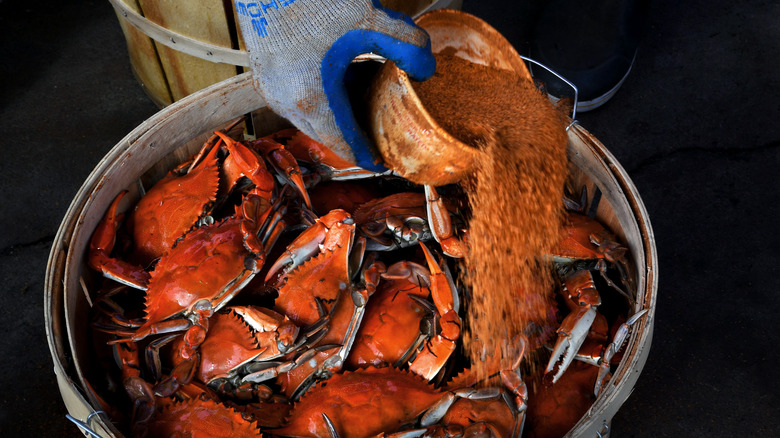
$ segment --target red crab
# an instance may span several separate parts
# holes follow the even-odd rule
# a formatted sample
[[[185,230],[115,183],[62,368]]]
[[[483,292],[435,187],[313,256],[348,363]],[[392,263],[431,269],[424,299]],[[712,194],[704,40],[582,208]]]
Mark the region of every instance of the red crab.
[[[410,370],[430,380],[439,372],[455,349],[461,333],[461,321],[458,315],[459,303],[457,292],[451,279],[441,268],[425,245],[420,243],[428,264],[428,269],[412,262],[400,262],[391,266],[383,276],[385,281],[381,283],[378,291],[368,304],[366,314],[348,358],[348,364],[353,367],[386,364],[402,366],[409,362]],[[431,330],[425,333],[420,332],[420,321],[426,313],[433,315],[433,319],[427,325]],[[434,305],[425,302],[430,293]]]
[[[142,268],[166,254],[191,230],[200,223],[214,222],[208,219],[217,198],[220,181],[220,171],[224,170],[232,176],[228,176],[227,186],[231,188],[239,177],[247,177],[253,185],[250,195],[271,201],[276,187],[274,177],[266,168],[265,162],[254,150],[243,143],[235,141],[223,132],[217,131],[214,136],[205,143],[201,151],[192,161],[180,165],[148,190],[130,213],[127,224],[132,236],[134,251],[130,259],[137,264],[113,258],[111,254],[115,243],[115,237],[123,216],[116,213],[119,203],[127,192],[120,193],[111,205],[104,218],[94,233],[91,241],[88,262],[91,267],[101,272],[107,277],[140,289],[146,289],[149,276]],[[274,166],[286,172],[285,177],[292,182],[308,204],[308,197],[300,179],[300,171],[295,169],[294,162],[285,161],[272,151],[271,141],[264,141],[261,148],[271,159]],[[223,162],[230,170],[223,169],[218,159],[221,143],[229,153]]]
[[[252,371],[255,364],[276,359],[298,348],[306,339],[299,339],[300,329],[287,318],[270,309],[251,306],[233,306],[215,314],[210,318],[208,335],[199,347],[200,361],[195,374],[198,380],[214,388],[219,393],[241,398],[248,396],[254,398],[255,388],[242,382],[241,378]],[[185,348],[183,339],[179,336],[174,344],[172,362],[175,367],[185,360],[177,353]]]
[[[268,431],[282,436],[315,437],[421,436],[445,429],[453,430],[468,421],[470,403],[458,404],[465,398],[479,404],[486,402],[483,407],[491,406],[485,415],[476,414],[472,417],[483,424],[469,430],[473,431],[484,426],[483,430],[513,430],[516,421],[511,409],[502,409],[501,391],[495,387],[481,390],[465,388],[448,391],[438,390],[417,375],[391,367],[378,368],[370,367],[336,375],[312,388],[294,405],[287,423],[283,427]],[[490,401],[498,402],[495,406]]]
[[[289,422],[281,428],[269,431],[280,436],[312,437],[330,437],[336,435],[342,438],[374,436],[385,431],[394,431],[406,424],[413,424],[418,417],[442,398],[443,394],[417,375],[391,368],[368,368],[368,369],[337,374],[308,391],[294,406]]]
[[[629,269],[627,255],[627,248],[619,243],[617,237],[598,221],[580,213],[568,211],[562,227],[559,240],[556,248],[551,255],[553,261],[565,271],[570,271],[569,267],[573,265],[575,270],[583,267],[583,262],[587,262],[598,270],[605,281],[627,298],[632,303],[633,299],[631,281],[628,275]],[[617,269],[624,288],[617,286],[607,274],[608,262]]]
[[[463,257],[466,248],[455,233],[451,217],[456,210],[454,206],[440,197],[432,186],[425,186],[425,193],[411,192],[396,193],[366,202],[355,209],[355,220],[362,232],[370,239],[368,250],[391,250],[412,245],[419,241],[434,239],[439,242],[445,254],[458,258]]]
[[[184,343],[179,353],[185,361],[177,366],[168,378],[157,385],[157,391],[165,395],[171,394],[182,383],[188,382],[198,361],[196,355],[198,347],[205,339],[208,328],[208,318],[233,298],[252,278],[262,266],[267,248],[271,247],[284,223],[268,220],[272,216],[280,214],[279,205],[271,206],[262,198],[250,195],[237,210],[237,215],[215,224],[201,227],[191,232],[166,255],[162,257],[152,273],[145,299],[145,315],[142,325],[115,330],[121,337],[109,343],[137,342],[151,335],[184,331]]]
[[[269,284],[279,289],[274,308],[301,326],[308,327],[315,332],[321,324],[327,327],[317,341],[310,344],[317,350],[311,350],[307,356],[294,358],[274,369],[268,369],[245,378],[251,381],[255,381],[278,376],[285,393],[294,398],[313,381],[340,370],[351,347],[357,329],[361,323],[366,303],[375,290],[380,274],[385,270],[383,262],[363,261],[365,244],[363,238],[355,237],[355,226],[349,215],[344,210],[334,210],[319,219],[294,240],[268,272]],[[361,281],[353,280],[358,267],[364,263]]]
[[[227,438],[240,437],[260,437],[260,431],[257,425],[248,419],[240,412],[204,395],[182,400],[178,400],[171,398],[164,399],[146,430],[149,438],[178,436],[195,437],[223,437]]]

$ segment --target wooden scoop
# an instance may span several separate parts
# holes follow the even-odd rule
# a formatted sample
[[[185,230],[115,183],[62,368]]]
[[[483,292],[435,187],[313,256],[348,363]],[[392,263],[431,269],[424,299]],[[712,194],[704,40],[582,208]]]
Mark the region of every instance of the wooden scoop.
[[[442,128],[425,109],[415,92],[407,75],[391,62],[386,62],[374,80],[369,95],[370,128],[375,143],[387,166],[412,182],[438,186],[458,182],[472,169],[479,150],[456,139]],[[419,17],[415,22],[430,34],[433,53],[445,51],[474,63],[513,71],[531,81],[531,76],[524,62],[509,42],[495,29],[475,16],[456,10],[441,9],[429,12]]]

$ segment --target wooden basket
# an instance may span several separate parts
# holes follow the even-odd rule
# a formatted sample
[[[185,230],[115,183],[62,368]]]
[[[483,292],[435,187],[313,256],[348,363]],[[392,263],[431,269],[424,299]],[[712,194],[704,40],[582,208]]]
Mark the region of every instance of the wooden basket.
[[[248,70],[249,60],[238,27],[232,0],[192,0],[185,2],[177,0],[109,0],[114,7],[126,40],[132,69],[137,79],[154,103],[162,108],[194,92]],[[433,9],[446,8],[456,9],[461,7],[463,0],[381,0],[384,6],[414,17]]]
[[[110,203],[121,190],[131,189],[128,204],[138,197],[135,181],[142,179],[145,185],[160,178],[165,172],[197,150],[213,131],[244,115],[254,112],[254,130],[260,135],[272,132],[286,125],[285,121],[264,108],[263,100],[253,87],[250,74],[246,73],[231,78],[187,97],[155,114],[120,141],[98,164],[75,196],[56,235],[48,262],[45,284],[45,309],[47,336],[62,397],[71,416],[78,421],[88,422],[93,431],[103,436],[120,436],[119,432],[104,415],[90,415],[101,409],[98,396],[85,378],[93,365],[89,346],[86,320],[91,298],[86,296],[82,285],[95,275],[84,263],[90,237]],[[580,126],[574,125],[569,131],[569,153],[572,177],[577,184],[587,185],[591,194],[597,187],[603,195],[595,216],[618,234],[629,247],[633,266],[631,273],[637,286],[636,312],[648,308],[648,313],[633,327],[624,358],[613,377],[590,410],[567,436],[592,436],[604,432],[612,417],[629,395],[646,361],[652,337],[657,284],[657,262],[654,238],[644,206],[633,184],[617,161],[599,142]]]

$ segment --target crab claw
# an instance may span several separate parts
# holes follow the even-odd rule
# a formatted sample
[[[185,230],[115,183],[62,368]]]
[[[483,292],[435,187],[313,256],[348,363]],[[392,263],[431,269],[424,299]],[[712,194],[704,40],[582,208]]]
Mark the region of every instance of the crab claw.
[[[151,385],[139,376],[141,375],[140,367],[138,345],[134,343],[129,343],[115,346],[115,354],[121,363],[123,384],[125,390],[133,403],[133,411],[132,415],[133,421],[136,425],[141,425],[145,424],[152,418],[155,408],[156,399]]]
[[[478,389],[470,388],[464,388],[458,389],[444,393],[440,399],[424,412],[420,419],[421,426],[428,427],[440,421],[458,398],[463,398],[473,400],[481,400],[494,399],[500,396],[500,389],[493,387],[487,387]]]
[[[458,237],[454,232],[449,212],[445,206],[443,200],[438,194],[434,187],[430,185],[425,185],[426,207],[429,225],[436,241],[440,243],[443,251],[449,256],[455,258],[463,258],[467,250],[466,246]]]
[[[603,386],[609,378],[610,367],[610,363],[613,357],[622,347],[628,337],[629,331],[631,326],[647,313],[647,308],[635,314],[619,327],[612,342],[608,345],[603,353],[599,366],[599,371],[594,388],[594,395],[598,396]]]
[[[591,325],[596,317],[597,312],[595,307],[582,307],[571,313],[565,318],[557,332],[558,338],[547,366],[545,373],[549,373],[554,369],[556,364],[561,361],[559,368],[553,377],[553,383],[557,382],[574,359],[578,350],[582,345],[589,332]]]
[[[351,216],[344,210],[336,209],[317,219],[315,223],[299,235],[291,244],[286,247],[285,251],[268,270],[265,279],[266,283],[280,273],[289,272],[321,251],[323,247],[327,247],[342,242],[343,235],[338,233],[347,231],[338,227],[331,230],[337,223],[352,223]]]
[[[553,378],[553,383],[557,382],[574,359],[580,348],[583,344],[597,315],[597,307],[602,303],[592,276],[589,270],[579,270],[568,275],[563,282],[563,289],[574,308],[571,312],[563,321],[557,331],[558,337],[545,372],[549,373],[554,369],[556,364],[561,360],[561,364]]]
[[[226,147],[238,168],[243,174],[255,184],[255,192],[267,200],[271,199],[275,184],[273,176],[267,169],[263,160],[259,157],[255,151],[249,148],[244,144],[219,131],[215,131],[215,134],[219,136],[224,142]]]
[[[278,131],[270,137],[284,145],[286,149],[298,160],[314,166],[319,177],[324,180],[350,180],[374,177],[382,174],[360,168],[340,157],[327,147],[307,136],[295,128]]]
[[[420,246],[423,250],[427,261],[430,273],[431,295],[438,314],[441,331],[433,336],[426,342],[424,347],[410,364],[410,371],[422,376],[427,380],[432,380],[442,368],[455,349],[461,334],[461,322],[458,312],[459,303],[456,290],[451,279],[435,260],[432,254],[421,241]]]

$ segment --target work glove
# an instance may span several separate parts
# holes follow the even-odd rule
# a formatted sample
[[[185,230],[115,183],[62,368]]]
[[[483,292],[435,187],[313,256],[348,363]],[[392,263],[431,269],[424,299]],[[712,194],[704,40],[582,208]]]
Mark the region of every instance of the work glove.
[[[385,170],[367,135],[360,129],[353,114],[344,82],[344,76],[351,61],[359,54],[374,53],[393,61],[413,79],[420,81],[433,76],[435,65],[428,34],[414,24],[408,16],[382,8],[378,0],[270,0],[244,1],[234,0],[240,27],[249,53],[255,85],[273,111],[283,116],[305,134],[334,150],[338,155],[368,170],[379,171]]]

